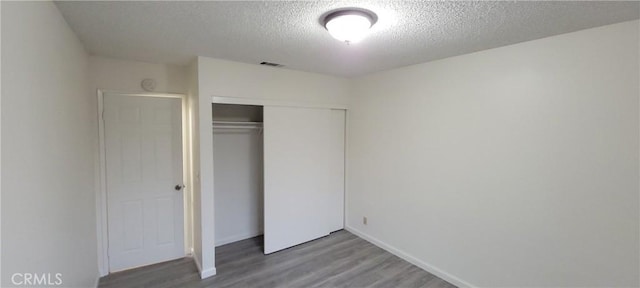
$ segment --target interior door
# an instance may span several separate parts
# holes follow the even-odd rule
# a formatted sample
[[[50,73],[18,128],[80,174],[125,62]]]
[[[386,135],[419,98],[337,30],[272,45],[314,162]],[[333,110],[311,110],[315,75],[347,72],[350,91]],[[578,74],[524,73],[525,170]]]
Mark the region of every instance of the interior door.
[[[183,210],[182,116],[181,99],[177,98],[147,97],[106,94],[104,98],[104,114],[107,200],[108,210],[109,266],[111,272],[184,257]]]
[[[344,135],[344,124],[336,125],[335,114],[329,109],[295,108],[289,107],[264,107],[264,249],[267,254],[300,244],[326,235],[338,229],[337,218],[343,216],[343,201],[336,199],[344,197],[344,178],[334,176],[337,170],[344,172],[344,161],[336,161],[337,157],[344,157],[344,146],[335,144],[336,135]]]

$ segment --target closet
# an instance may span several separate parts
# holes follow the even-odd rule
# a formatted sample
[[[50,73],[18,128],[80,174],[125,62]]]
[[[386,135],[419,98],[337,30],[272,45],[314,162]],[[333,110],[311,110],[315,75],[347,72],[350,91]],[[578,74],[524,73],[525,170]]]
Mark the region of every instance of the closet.
[[[218,246],[253,237],[263,234],[263,171],[262,116],[262,107],[256,106],[213,104],[213,150],[215,167],[214,174],[215,245]]]
[[[264,253],[268,254],[325,236],[332,232],[342,229],[344,224],[344,208],[345,110],[339,109],[277,106],[260,106],[213,104],[214,133],[213,137],[214,167],[214,183],[216,246],[264,234]]]

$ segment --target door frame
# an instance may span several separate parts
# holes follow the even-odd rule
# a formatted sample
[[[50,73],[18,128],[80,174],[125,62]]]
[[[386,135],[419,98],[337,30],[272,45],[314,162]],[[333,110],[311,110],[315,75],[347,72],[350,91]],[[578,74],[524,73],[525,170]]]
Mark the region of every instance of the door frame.
[[[183,196],[184,213],[183,217],[184,227],[184,250],[185,256],[191,254],[192,246],[192,205],[191,201],[192,197],[192,188],[187,185],[191,183],[191,172],[190,168],[191,154],[191,128],[188,121],[189,117],[188,112],[187,97],[185,94],[167,93],[123,92],[119,91],[98,89],[97,94],[98,105],[97,113],[99,137],[99,167],[98,172],[99,183],[96,183],[96,205],[97,211],[96,216],[97,230],[98,268],[100,277],[107,276],[110,272],[109,257],[107,192],[106,183],[106,163],[105,132],[103,115],[104,109],[104,97],[108,95],[114,95],[136,97],[174,98],[181,99],[182,115],[182,135],[183,185],[185,185]]]

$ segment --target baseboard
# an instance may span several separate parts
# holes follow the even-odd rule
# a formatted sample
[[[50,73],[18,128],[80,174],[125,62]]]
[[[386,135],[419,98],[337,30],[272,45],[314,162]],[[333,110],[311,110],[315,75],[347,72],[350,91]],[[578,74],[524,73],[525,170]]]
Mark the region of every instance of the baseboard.
[[[108,271],[105,271],[105,269],[101,269],[103,268],[99,269],[99,278],[109,275]]]
[[[201,273],[202,270],[201,265],[194,252],[193,248],[191,248],[191,254],[194,261],[196,265],[198,271]]]
[[[101,273],[99,272],[96,278],[95,282],[93,286],[94,287],[98,288],[99,287],[99,283],[100,279],[102,276],[100,275]]]
[[[478,286],[473,285],[430,264],[418,259],[403,251],[378,239],[350,226],[345,226],[345,230],[346,230],[389,252],[426,271],[456,286],[473,288]]]
[[[210,277],[215,276],[217,272],[215,267],[208,269],[200,272],[201,279],[204,279]]]
[[[235,242],[255,237],[263,234],[263,232],[261,231],[254,231],[254,232],[242,234],[235,235],[228,237],[215,241],[215,245],[216,247]]]
[[[216,275],[216,271],[217,272],[215,267],[213,267],[209,269],[203,270],[201,265],[198,259],[194,253],[193,258],[200,275],[201,279],[203,279]],[[192,253],[193,255],[193,251],[192,249]]]

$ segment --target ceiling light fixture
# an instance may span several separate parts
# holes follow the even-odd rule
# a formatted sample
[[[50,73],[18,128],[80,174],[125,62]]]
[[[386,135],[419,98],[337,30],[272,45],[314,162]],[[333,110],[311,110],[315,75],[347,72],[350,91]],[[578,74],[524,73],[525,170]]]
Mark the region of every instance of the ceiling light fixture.
[[[370,28],[376,23],[377,19],[376,14],[368,10],[352,8],[345,9],[341,9],[330,13],[324,17],[324,25],[331,36],[340,41],[346,42],[348,44],[357,42],[363,39],[367,34]]]

